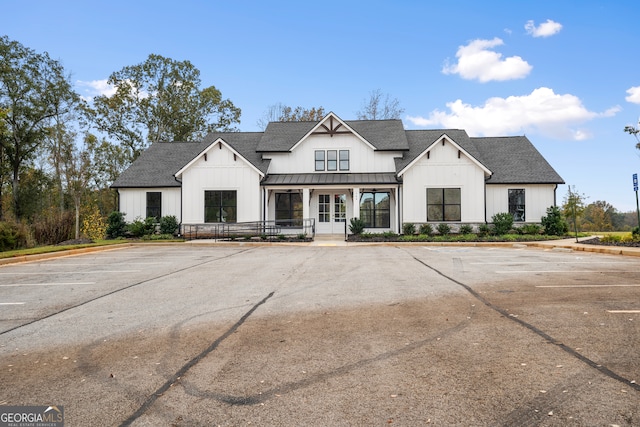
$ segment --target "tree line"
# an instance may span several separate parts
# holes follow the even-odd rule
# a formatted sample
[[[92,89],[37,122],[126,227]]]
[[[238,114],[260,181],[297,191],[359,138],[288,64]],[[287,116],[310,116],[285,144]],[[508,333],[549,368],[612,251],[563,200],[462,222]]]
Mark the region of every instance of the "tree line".
[[[9,223],[20,229],[32,244],[56,243],[73,237],[77,238],[90,226],[87,222],[106,217],[117,208],[117,196],[109,186],[151,143],[159,141],[198,141],[211,131],[239,131],[241,111],[214,86],[203,87],[199,70],[188,60],[178,61],[152,53],[143,63],[123,67],[110,75],[107,82],[114,91],[113,95],[99,95],[90,100],[84,99],[75,91],[69,75],[60,62],[51,58],[47,52],[38,52],[4,36],[0,36],[0,225],[0,235]],[[404,111],[398,100],[378,89],[370,92],[356,113],[357,119],[398,119]],[[293,107],[277,102],[267,108],[256,124],[264,130],[271,121],[317,121],[326,115],[323,107]],[[610,224],[596,219],[603,208],[612,228],[628,227],[628,221],[603,201],[602,206],[584,211],[593,213],[593,224]]]
[[[198,141],[211,131],[237,131],[242,112],[214,86],[203,87],[198,69],[187,60],[179,61],[152,53],[143,63],[124,67],[109,76],[107,84],[115,90],[113,95],[99,95],[90,100],[84,99],[74,89],[69,75],[60,62],[2,35],[0,41],[0,221],[21,225],[37,243],[54,243],[70,236],[80,237],[83,218],[105,217],[117,208],[116,193],[108,187],[151,143],[159,141]],[[322,107],[291,107],[278,103],[268,108],[258,125],[265,127],[269,121],[319,120],[325,113]],[[396,100],[385,97],[377,89],[358,113],[362,118],[398,118],[403,111]]]

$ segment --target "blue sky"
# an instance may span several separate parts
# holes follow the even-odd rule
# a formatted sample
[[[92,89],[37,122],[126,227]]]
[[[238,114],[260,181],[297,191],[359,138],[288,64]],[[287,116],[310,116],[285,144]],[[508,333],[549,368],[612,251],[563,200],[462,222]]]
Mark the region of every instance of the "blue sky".
[[[214,85],[242,111],[240,130],[260,130],[257,123],[269,106],[279,102],[290,106],[323,107],[344,119],[353,119],[373,89],[397,98],[405,111],[402,118],[406,128],[463,128],[472,136],[526,135],[569,185],[588,196],[587,203],[603,199],[622,211],[636,210],[631,174],[640,172],[640,152],[633,137],[623,132],[625,125],[637,126],[640,115],[640,36],[636,1],[417,1],[335,1],[311,2],[289,1],[112,1],[107,2],[23,0],[3,3],[0,19],[0,33],[37,51],[45,51],[62,62],[80,94],[89,97],[105,91],[104,82],[112,72],[144,61],[150,53],[192,62],[201,72],[203,87]],[[558,187],[557,198],[560,205],[568,190],[566,185]]]

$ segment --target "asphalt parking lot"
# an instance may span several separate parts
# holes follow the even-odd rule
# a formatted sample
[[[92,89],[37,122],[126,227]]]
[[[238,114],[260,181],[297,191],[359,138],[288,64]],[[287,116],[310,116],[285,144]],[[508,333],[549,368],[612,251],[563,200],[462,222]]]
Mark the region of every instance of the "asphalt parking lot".
[[[640,426],[640,261],[635,257],[517,247],[458,247],[411,245],[331,247],[284,245],[175,245],[124,246],[95,253],[1,266],[0,275],[0,405],[63,405],[67,426],[109,425],[160,426],[328,425],[349,426],[392,425],[489,426]]]

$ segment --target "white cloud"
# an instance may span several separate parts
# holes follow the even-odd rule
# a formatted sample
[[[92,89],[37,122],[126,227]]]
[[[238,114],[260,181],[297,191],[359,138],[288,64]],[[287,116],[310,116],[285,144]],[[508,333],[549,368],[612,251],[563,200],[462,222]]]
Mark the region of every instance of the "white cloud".
[[[626,101],[631,103],[640,104],[640,86],[635,86],[637,87],[632,87],[626,91],[628,95],[625,99]]]
[[[116,93],[116,88],[112,86],[107,83],[107,78],[102,80],[84,81],[80,80],[76,81],[76,85],[81,88],[83,88],[83,94],[81,94],[84,99],[89,100],[93,99],[93,97],[101,95],[105,95],[109,97]]]
[[[528,34],[532,35],[534,37],[548,37],[557,34],[562,28],[562,24],[561,24],[549,19],[543,23],[536,27],[533,20],[529,20],[524,26]]]
[[[613,107],[603,113],[592,112],[586,109],[579,98],[570,94],[555,94],[551,88],[542,87],[534,90],[530,94],[521,96],[512,96],[505,98],[494,97],[489,99],[481,106],[466,104],[460,99],[446,104],[449,111],[433,110],[428,117],[408,117],[407,119],[415,125],[421,127],[439,127],[464,129],[472,136],[498,136],[531,133],[559,139],[584,140],[591,136],[587,130],[576,127],[597,117],[610,117],[620,111],[620,107]]]
[[[482,82],[486,82],[494,80],[500,81],[524,78],[528,75],[533,67],[517,55],[503,59],[501,54],[490,49],[504,44],[500,38],[495,38],[491,40],[478,39],[471,41],[467,46],[460,46],[456,54],[458,61],[454,66],[446,63],[442,70],[443,74],[459,74],[462,78],[470,80],[476,79]]]

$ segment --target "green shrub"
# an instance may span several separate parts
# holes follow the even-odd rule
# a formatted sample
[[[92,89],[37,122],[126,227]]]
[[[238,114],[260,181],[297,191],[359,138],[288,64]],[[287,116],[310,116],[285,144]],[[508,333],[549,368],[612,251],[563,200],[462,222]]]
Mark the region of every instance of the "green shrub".
[[[635,242],[636,241],[640,240],[640,226],[639,226],[632,228],[632,238]]]
[[[365,225],[365,221],[359,218],[351,218],[349,228],[352,234],[356,235],[360,235],[364,231]]]
[[[107,238],[115,239],[120,237],[124,237],[125,233],[127,230],[127,225],[124,219],[124,213],[116,211],[112,211],[108,216],[107,221],[106,234]]]
[[[406,235],[411,235],[415,234],[416,230],[415,224],[410,222],[408,222],[403,224],[403,234]]]
[[[480,224],[478,228],[478,232],[479,236],[484,237],[489,235],[490,233],[491,235],[491,229],[490,225],[486,224]]]
[[[549,235],[554,235],[561,236],[566,234],[568,230],[568,225],[562,216],[560,209],[556,206],[550,206],[546,211],[547,215],[541,218],[541,222],[546,234]]]
[[[434,230],[432,225],[428,223],[424,223],[420,225],[419,232],[420,235],[425,235],[429,236],[433,235]]]
[[[508,234],[511,229],[513,225],[513,216],[509,213],[506,212],[502,213],[498,213],[492,216],[492,222],[494,226],[494,230],[495,234],[499,235],[503,235]]]
[[[541,234],[542,230],[541,226],[537,224],[525,224],[520,227],[516,228],[516,232],[519,234],[524,235],[536,235]]]
[[[145,222],[138,216],[133,222],[127,225],[127,231],[130,236],[135,238],[139,238],[147,234],[152,234],[146,232],[147,227]]]
[[[472,226],[468,224],[465,224],[460,227],[459,233],[463,235],[470,234],[474,233],[473,232],[473,228]]]
[[[440,223],[436,228],[439,234],[443,236],[449,235],[451,232],[451,228],[448,224],[444,223]]]
[[[166,234],[175,235],[179,228],[179,225],[176,217],[172,215],[164,216],[160,219],[160,234]]]
[[[24,248],[27,247],[27,237],[23,227],[21,227],[17,224],[6,222],[0,222],[0,252]]]

